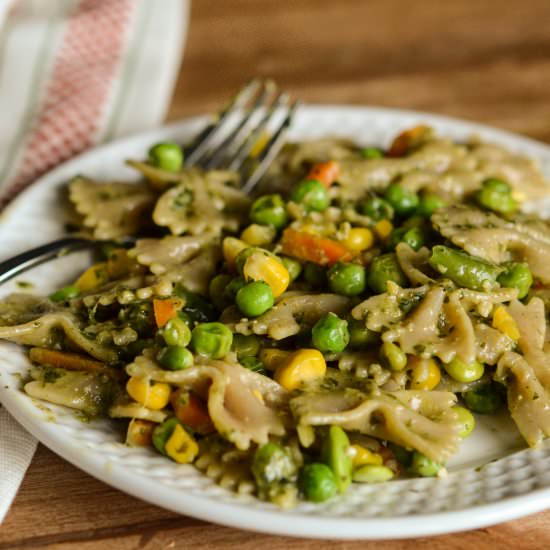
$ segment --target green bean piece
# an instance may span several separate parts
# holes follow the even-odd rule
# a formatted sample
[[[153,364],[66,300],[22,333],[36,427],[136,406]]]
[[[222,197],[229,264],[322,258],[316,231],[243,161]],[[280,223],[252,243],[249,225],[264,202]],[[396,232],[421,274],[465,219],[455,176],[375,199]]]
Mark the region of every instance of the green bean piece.
[[[385,367],[393,371],[401,371],[407,366],[407,356],[398,345],[390,342],[384,342],[381,347],[380,352],[380,357]]]
[[[153,429],[152,436],[152,442],[157,451],[162,454],[166,456],[165,447],[166,443],[170,438],[176,426],[181,423],[179,421],[176,417],[170,417],[162,423],[158,425]]]
[[[177,346],[186,347],[189,343],[191,339],[191,331],[187,325],[183,320],[176,316],[168,321],[160,331],[164,340],[168,346]]]
[[[447,205],[445,201],[436,195],[428,194],[421,196],[416,212],[420,216],[426,217],[430,217],[436,210],[446,207]]]
[[[357,350],[363,349],[377,342],[379,338],[379,334],[370,330],[365,326],[365,322],[351,318],[348,321],[348,329],[350,338],[349,343],[349,348]]]
[[[418,475],[424,477],[433,477],[437,475],[443,466],[435,461],[429,458],[423,454],[417,451],[414,451],[411,464],[408,470],[413,474]]]
[[[249,216],[252,222],[262,225],[269,225],[277,229],[281,229],[287,225],[288,221],[288,217],[285,203],[281,196],[277,194],[263,196],[257,199],[252,205]]]
[[[159,363],[164,369],[173,371],[186,369],[192,366],[194,361],[193,354],[185,347],[175,345],[173,346],[168,346],[161,349],[157,356],[157,359]]]
[[[367,464],[357,468],[353,472],[352,478],[354,482],[365,483],[379,483],[388,481],[394,477],[394,472],[389,468],[382,465]]]
[[[274,303],[274,298],[272,289],[265,281],[254,281],[243,286],[237,293],[235,298],[236,304],[241,312],[247,317],[256,317],[264,313],[273,307]]]
[[[462,392],[462,398],[467,408],[475,413],[484,414],[493,414],[503,405],[504,401],[501,388],[499,388],[495,382],[483,385],[466,392]]]
[[[174,143],[158,143],[149,149],[149,161],[152,165],[165,171],[176,172],[182,168],[184,161],[184,157],[183,152],[180,146]]]
[[[80,295],[80,291],[78,287],[71,285],[69,285],[58,290],[53,293],[49,296],[50,300],[56,303],[66,301],[70,299],[78,297]]]
[[[462,426],[460,431],[458,435],[462,438],[466,438],[471,434],[475,427],[475,419],[471,412],[467,409],[463,407],[457,405],[452,407],[452,410],[456,413],[459,424]]]
[[[314,289],[321,289],[327,285],[327,270],[321,266],[311,262],[307,262],[304,266],[303,273],[305,281]]]
[[[301,470],[299,478],[299,486],[305,498],[310,501],[318,503],[328,500],[336,494],[337,490],[337,484],[335,475],[331,469],[326,464],[318,463],[312,463],[304,466]]]
[[[335,313],[329,313],[316,322],[312,329],[312,339],[313,345],[323,353],[338,353],[344,350],[349,343],[350,337],[347,325],[347,321],[340,319]]]
[[[257,484],[261,488],[286,480],[291,480],[295,479],[297,473],[297,469],[289,451],[277,443],[273,442],[269,442],[257,448],[254,454],[251,467],[251,470]]]
[[[252,334],[251,335],[233,334],[232,350],[236,352],[239,359],[243,357],[251,356],[255,356],[259,353],[261,345],[260,340],[257,336]]]
[[[386,292],[387,282],[391,281],[402,287],[407,286],[408,280],[402,270],[394,253],[388,253],[375,257],[372,261],[369,267],[367,278],[367,283],[373,292],[378,294]]]
[[[349,439],[345,431],[340,426],[330,426],[328,433],[323,442],[322,455],[323,462],[330,467],[335,476],[336,486],[339,493],[344,493],[347,489],[351,482],[352,466],[352,461],[348,454],[350,444]]]
[[[511,262],[504,265],[505,271],[498,276],[497,281],[502,287],[509,288],[516,288],[518,291],[518,299],[523,299],[528,293],[533,283],[533,279],[532,274],[527,263],[519,263]]]
[[[287,270],[289,274],[291,282],[295,280],[299,277],[302,272],[302,264],[297,260],[293,258],[286,256],[281,256],[280,260],[283,265]]]
[[[384,197],[394,209],[396,213],[402,216],[406,216],[412,214],[419,204],[419,199],[417,194],[408,190],[396,183],[389,185],[384,194]]]
[[[483,375],[485,370],[484,365],[478,361],[474,361],[469,364],[462,361],[459,357],[455,356],[450,362],[443,365],[444,369],[450,377],[456,381],[465,383],[473,382],[480,379]]]
[[[315,211],[322,212],[328,208],[330,204],[330,198],[329,193],[325,185],[321,182],[315,179],[311,179],[300,182],[293,190],[290,197],[292,201],[303,205],[307,211]]]
[[[366,159],[377,159],[385,157],[383,151],[378,148],[374,147],[367,147],[361,150],[361,155]]]
[[[517,211],[518,207],[517,201],[512,197],[511,188],[506,182],[495,178],[491,178],[484,181],[480,190],[476,191],[475,198],[479,205],[486,209],[505,215],[510,215]]]
[[[431,267],[456,284],[461,287],[465,287],[474,290],[483,290],[495,286],[498,275],[502,272],[501,268],[482,259],[470,255],[462,251],[457,250],[441,245],[437,245],[432,248],[432,252],[429,262]]]
[[[385,219],[391,220],[394,216],[394,209],[387,201],[379,197],[373,196],[359,203],[359,212],[363,215],[370,217],[375,222]]]
[[[233,334],[226,325],[218,322],[198,324],[192,331],[191,346],[196,353],[208,357],[215,359],[220,359],[226,356],[231,349]]]
[[[225,274],[221,274],[214,277],[209,284],[209,297],[213,304],[220,310],[222,310],[229,306],[232,300],[230,300],[226,292],[228,286],[233,279],[230,275]]]
[[[407,449],[401,446],[391,442],[389,444],[389,448],[392,452],[398,462],[403,466],[408,467],[411,465],[413,456],[413,451]]]
[[[359,264],[345,263],[337,263],[330,268],[327,274],[329,286],[333,292],[346,296],[356,296],[364,292],[366,288],[366,277],[365,268]]]

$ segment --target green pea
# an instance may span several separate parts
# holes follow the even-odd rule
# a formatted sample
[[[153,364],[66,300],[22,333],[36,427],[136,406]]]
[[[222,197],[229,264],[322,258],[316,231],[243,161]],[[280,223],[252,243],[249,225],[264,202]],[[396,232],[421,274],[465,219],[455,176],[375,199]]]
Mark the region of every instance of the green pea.
[[[462,251],[455,250],[442,245],[437,245],[432,248],[432,252],[429,263],[431,267],[459,286],[469,288],[475,290],[485,290],[487,286],[491,287],[495,285],[497,277],[503,270],[503,269],[482,259],[470,255]]]
[[[352,461],[348,454],[350,444],[349,439],[345,431],[340,426],[331,426],[323,442],[322,453],[323,462],[327,464],[335,475],[336,486],[339,493],[344,493],[347,489],[351,482],[352,466]]]
[[[246,282],[243,277],[236,277],[231,280],[227,285],[225,293],[227,297],[234,301],[236,295],[239,290],[245,286],[246,286]]]
[[[62,302],[80,296],[80,291],[78,287],[71,285],[69,285],[58,290],[53,293],[49,296],[50,300],[54,302]]]
[[[382,465],[366,464],[354,470],[352,478],[354,482],[365,483],[379,483],[388,481],[394,477],[394,472],[388,467]]]
[[[436,195],[429,194],[421,196],[416,212],[420,216],[429,217],[437,210],[443,208],[447,206],[445,201]]]
[[[232,348],[237,354],[238,358],[249,356],[255,356],[259,353],[261,345],[259,338],[255,335],[250,335],[234,334],[233,337]]]
[[[244,367],[254,372],[263,374],[267,374],[264,364],[260,360],[255,357],[251,356],[246,356],[239,359],[240,364]]]
[[[177,317],[181,320],[190,328],[194,326],[194,322],[190,315],[186,312],[181,310],[177,312]]]
[[[326,286],[327,282],[327,272],[325,268],[316,264],[311,262],[307,262],[304,267],[303,271],[305,280],[312,288],[316,289],[320,289]]]
[[[377,159],[382,158],[384,157],[384,153],[379,148],[373,147],[367,147],[361,150],[361,152],[363,158],[368,159]]]
[[[398,462],[403,466],[408,467],[411,465],[413,456],[413,451],[407,449],[399,445],[390,442],[389,447]]]
[[[297,473],[297,468],[288,449],[274,442],[269,442],[257,448],[253,456],[251,468],[252,473],[258,486],[263,487],[285,480],[293,480]]]
[[[497,281],[502,287],[509,288],[516,288],[518,291],[518,299],[523,299],[528,293],[533,283],[533,278],[530,270],[528,264],[524,263],[519,263],[511,262],[504,265],[505,271],[498,276]]]
[[[466,363],[459,358],[455,356],[450,362],[443,365],[445,370],[450,377],[459,382],[466,383],[472,382],[480,379],[484,373],[484,365],[474,360],[471,364]]]
[[[288,221],[288,217],[285,203],[281,196],[277,194],[263,196],[257,199],[252,205],[249,216],[252,222],[262,225],[270,225],[277,229],[281,229],[287,225]]]
[[[347,325],[347,321],[340,319],[335,313],[329,313],[316,322],[312,329],[312,339],[313,345],[323,353],[331,352],[338,353],[344,350],[348,344],[350,337]]]
[[[475,413],[484,414],[492,414],[498,410],[503,405],[504,401],[502,393],[495,383],[490,383],[478,387],[466,392],[462,392],[462,398],[467,408]]]
[[[189,344],[191,337],[191,331],[185,322],[177,316],[168,321],[164,327],[160,331],[165,341],[168,346],[178,346],[185,347]]]
[[[358,264],[346,263],[337,263],[330,268],[327,274],[329,286],[333,292],[346,296],[356,296],[364,292],[366,288],[366,275],[364,267]]]
[[[365,326],[365,322],[357,320],[352,318],[348,320],[348,329],[350,337],[349,343],[349,347],[356,350],[363,349],[377,342],[379,337],[378,333],[370,330]]]
[[[386,292],[387,282],[392,281],[402,287],[406,287],[408,283],[408,279],[403,272],[394,253],[388,253],[375,257],[372,261],[369,267],[367,278],[367,284],[374,292],[379,294]]]
[[[451,409],[456,412],[458,422],[462,426],[459,435],[462,438],[466,438],[471,434],[474,429],[475,425],[475,419],[471,412],[467,409],[463,407],[459,406],[455,406]]]
[[[291,194],[291,200],[304,206],[307,211],[317,211],[321,212],[327,209],[330,204],[330,197],[327,188],[319,180],[311,179],[299,183],[294,189]]]
[[[396,183],[389,185],[384,194],[384,197],[394,209],[396,213],[403,216],[410,215],[418,207],[419,201],[418,195],[402,187],[401,185]]]
[[[153,429],[152,436],[152,441],[153,445],[160,454],[166,455],[165,448],[166,443],[170,438],[176,426],[180,424],[179,420],[175,417],[171,417],[166,420],[162,423],[158,425]]]
[[[493,178],[484,181],[480,190],[476,191],[475,198],[479,205],[489,210],[505,215],[513,214],[518,208],[518,204],[512,196],[510,186],[504,181]]]
[[[392,220],[394,215],[394,209],[388,202],[381,198],[373,196],[363,201],[359,205],[359,212],[364,215],[369,217],[376,222],[385,219]]]
[[[174,143],[158,143],[149,150],[149,160],[152,165],[166,171],[177,172],[183,167],[184,157],[181,147]]]
[[[306,499],[313,502],[323,502],[333,497],[337,491],[337,485],[335,476],[332,470],[326,464],[318,463],[312,463],[303,467],[300,473],[299,482],[299,486]]]
[[[255,281],[245,285],[237,292],[235,300],[240,311],[247,317],[256,317],[264,313],[273,307],[274,303],[274,296],[271,288],[265,281]]]
[[[286,256],[281,256],[280,260],[283,265],[287,270],[289,274],[291,282],[295,280],[299,277],[302,272],[302,264],[297,260],[293,258]]]
[[[419,475],[423,477],[432,477],[436,476],[442,467],[442,465],[431,459],[426,456],[418,451],[414,451],[411,464],[409,470],[412,474]]]
[[[225,309],[231,302],[226,292],[228,286],[233,279],[230,275],[225,274],[221,274],[214,277],[209,284],[209,296],[211,300],[218,309],[221,310]]]
[[[381,347],[380,352],[380,357],[384,365],[389,369],[393,371],[401,371],[407,366],[407,357],[400,347],[393,343],[389,342],[384,342]]]
[[[202,355],[215,359],[221,359],[227,355],[231,348],[233,335],[227,326],[218,322],[198,324],[192,331],[191,346],[196,353]]]
[[[413,227],[409,229],[402,227],[393,230],[388,239],[388,246],[392,249],[396,247],[402,241],[416,251],[420,249],[425,243],[424,232],[418,227]]]
[[[175,345],[173,346],[168,346],[161,349],[157,356],[157,359],[159,363],[164,369],[173,371],[186,369],[192,366],[194,361],[192,353],[185,347]]]

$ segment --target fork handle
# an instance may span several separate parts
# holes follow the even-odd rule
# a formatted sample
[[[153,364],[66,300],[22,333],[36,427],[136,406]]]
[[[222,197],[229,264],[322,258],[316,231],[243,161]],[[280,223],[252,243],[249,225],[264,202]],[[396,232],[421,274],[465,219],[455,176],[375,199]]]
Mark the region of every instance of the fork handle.
[[[3,284],[17,275],[45,262],[60,256],[88,248],[93,248],[102,242],[80,237],[65,237],[40,246],[19,254],[0,263],[0,284]]]

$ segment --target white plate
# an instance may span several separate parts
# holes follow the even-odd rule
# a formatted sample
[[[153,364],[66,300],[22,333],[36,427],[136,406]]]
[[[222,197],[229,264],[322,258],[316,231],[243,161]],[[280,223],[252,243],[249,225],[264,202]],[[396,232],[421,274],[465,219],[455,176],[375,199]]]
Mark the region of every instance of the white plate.
[[[402,538],[445,533],[489,525],[515,518],[547,508],[550,504],[550,444],[538,450],[522,449],[521,440],[511,422],[505,418],[490,422],[480,418],[475,434],[463,443],[460,453],[448,464],[449,475],[445,478],[400,480],[378,485],[354,485],[347,494],[321,505],[303,503],[293,510],[283,510],[249,496],[239,496],[222,489],[190,466],[175,464],[147,450],[126,448],[111,422],[106,420],[84,424],[66,409],[30,399],[19,390],[21,377],[29,366],[21,348],[7,343],[0,343],[0,401],[18,421],[50,449],[93,476],[134,496],[174,511],[226,525],[281,535],[342,539]],[[80,173],[99,179],[131,179],[137,175],[123,164],[125,158],[142,158],[151,144],[161,140],[188,140],[202,125],[205,119],[194,119],[111,144],[85,154],[56,169],[20,196],[3,215],[0,226],[1,255],[5,257],[63,235],[63,217],[59,188],[73,175]],[[550,147],[527,139],[479,125],[426,114],[372,108],[319,106],[301,108],[292,130],[292,138],[299,139],[330,135],[348,136],[367,145],[386,145],[399,130],[420,123],[431,124],[442,134],[462,141],[474,133],[486,140],[497,142],[538,159],[550,178]],[[85,265],[82,257],[70,256],[23,275],[20,279],[33,282],[40,291],[48,292],[70,280]],[[1,289],[3,294],[16,288],[13,283]]]

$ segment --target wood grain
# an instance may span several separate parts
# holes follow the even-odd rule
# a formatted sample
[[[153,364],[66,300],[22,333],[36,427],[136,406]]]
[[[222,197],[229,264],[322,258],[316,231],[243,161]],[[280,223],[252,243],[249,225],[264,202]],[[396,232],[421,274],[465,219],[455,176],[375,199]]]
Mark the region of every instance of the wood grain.
[[[485,122],[550,142],[550,0],[364,0],[294,0],[290,3],[276,0],[195,0],[185,56],[167,120],[212,111],[252,75],[270,76],[295,95],[309,102],[370,104],[431,111]],[[486,529],[414,541],[356,542],[311,541],[247,533],[176,515],[127,496],[82,473],[40,446],[13,506],[0,530],[0,548],[123,549],[192,548],[197,550],[214,548],[323,550],[327,548],[393,550],[419,547],[429,549],[545,549],[550,543],[550,511]]]

